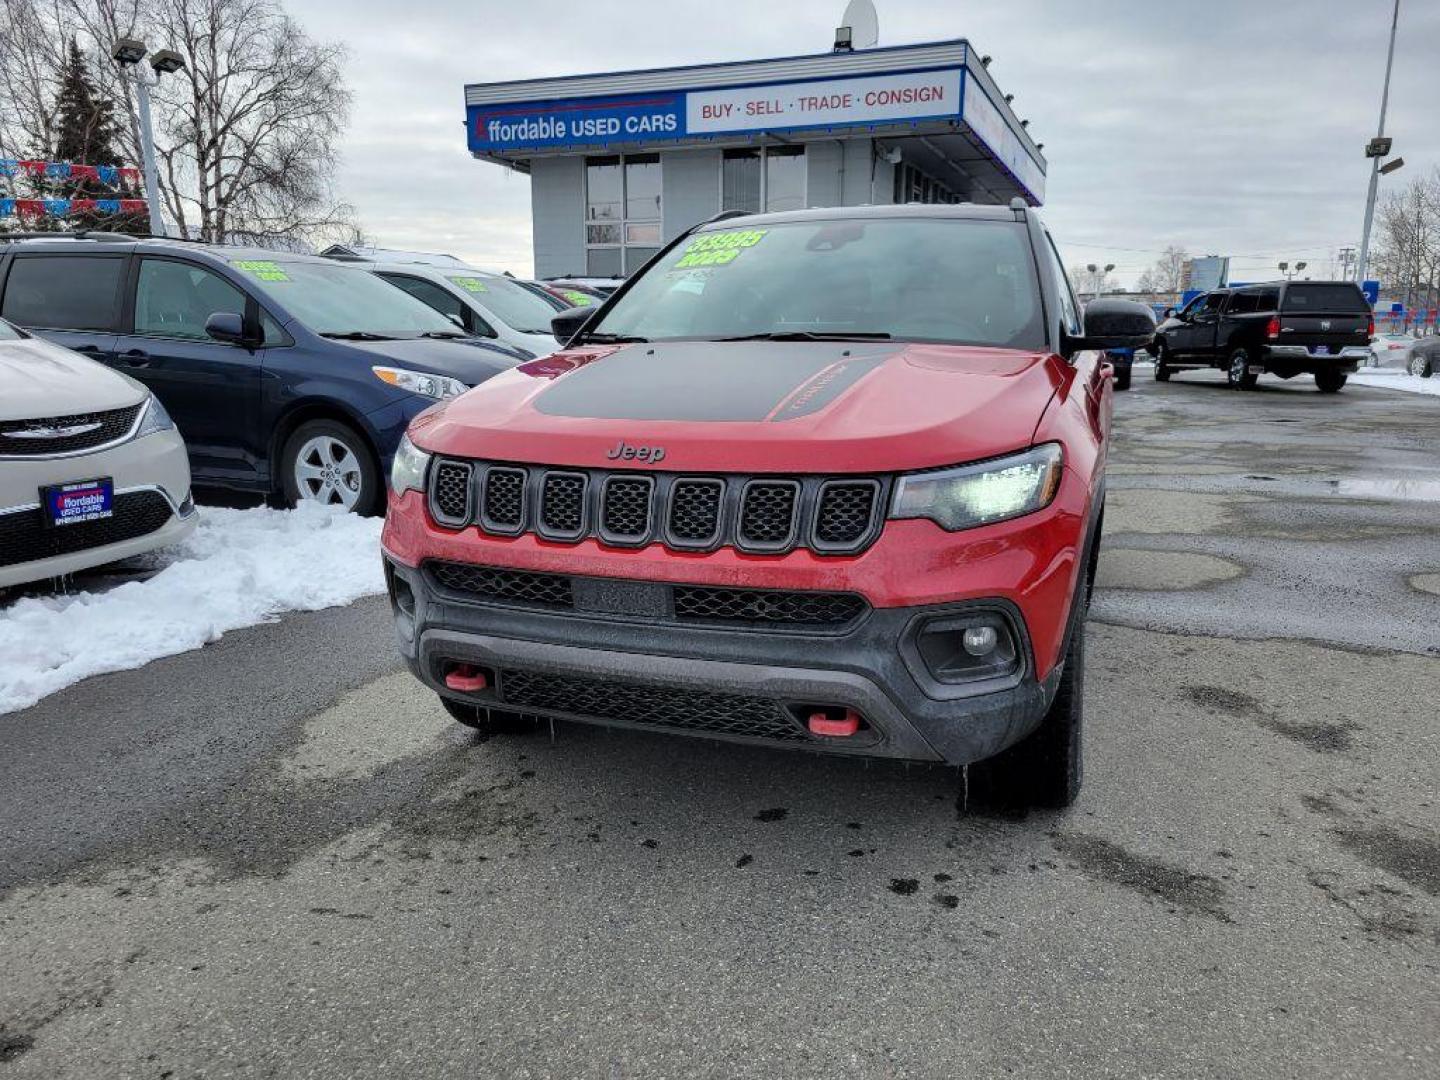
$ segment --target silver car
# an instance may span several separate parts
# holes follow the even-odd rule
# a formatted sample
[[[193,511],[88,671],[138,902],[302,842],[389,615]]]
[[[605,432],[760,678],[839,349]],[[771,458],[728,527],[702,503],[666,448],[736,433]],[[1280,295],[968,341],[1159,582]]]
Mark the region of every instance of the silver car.
[[[69,350],[34,337],[0,319],[0,587],[45,579],[120,560],[174,543],[193,529],[197,516],[190,492],[190,474],[185,444],[161,404],[138,382]]]

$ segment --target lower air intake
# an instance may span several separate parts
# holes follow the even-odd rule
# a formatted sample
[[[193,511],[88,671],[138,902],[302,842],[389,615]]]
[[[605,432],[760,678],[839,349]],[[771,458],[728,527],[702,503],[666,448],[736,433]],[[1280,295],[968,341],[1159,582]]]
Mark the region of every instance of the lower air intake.
[[[515,709],[592,720],[791,742],[808,741],[809,737],[779,703],[767,699],[655,686],[576,676],[563,676],[518,670],[502,670],[498,692],[503,703]]]

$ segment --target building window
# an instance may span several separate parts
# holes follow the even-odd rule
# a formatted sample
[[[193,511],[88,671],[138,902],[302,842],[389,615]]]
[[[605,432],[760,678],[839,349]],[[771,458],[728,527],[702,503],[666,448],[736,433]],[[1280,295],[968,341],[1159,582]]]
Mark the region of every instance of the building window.
[[[722,209],[748,212],[796,210],[806,207],[806,163],[804,147],[787,145],[755,149],[734,149],[724,151],[722,162]]]
[[[912,164],[906,163],[896,168],[894,176],[894,202],[900,203],[949,204],[963,202],[963,198],[950,189],[947,185],[931,176]]]
[[[662,202],[662,167],[658,154],[592,157],[586,159],[586,224],[587,274],[599,277],[621,276],[632,273],[657,251],[661,242]]]

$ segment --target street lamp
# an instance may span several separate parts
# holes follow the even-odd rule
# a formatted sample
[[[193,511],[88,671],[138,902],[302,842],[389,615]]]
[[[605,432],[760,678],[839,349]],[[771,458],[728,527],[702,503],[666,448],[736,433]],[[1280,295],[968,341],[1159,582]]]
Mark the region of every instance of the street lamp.
[[[1384,170],[1379,160],[1390,153],[1392,141],[1384,135],[1384,129],[1393,64],[1400,0],[1394,0],[1386,68],[1379,119],[1376,137],[1367,144],[1366,154],[1372,161],[1372,169],[1369,181],[1362,236],[1356,271],[1356,281],[1363,281],[1366,274],[1379,177]],[[1388,171],[1393,171],[1403,163],[1403,159],[1398,159]]]
[[[140,66],[148,51],[145,43],[136,39],[123,38],[117,40],[112,49],[112,57],[129,76],[136,86],[142,156],[142,168],[149,214],[150,231],[152,235],[164,237],[165,231],[160,202],[150,109],[149,90],[152,85],[156,85],[162,75],[178,72],[185,67],[185,61],[179,53],[168,49],[158,51],[149,58],[153,74],[147,75]]]
[[[1092,299],[1098,298],[1103,286],[1104,278],[1115,269],[1115,264],[1105,264],[1103,268],[1092,263],[1087,265],[1086,269],[1091,278],[1091,286],[1090,290]]]

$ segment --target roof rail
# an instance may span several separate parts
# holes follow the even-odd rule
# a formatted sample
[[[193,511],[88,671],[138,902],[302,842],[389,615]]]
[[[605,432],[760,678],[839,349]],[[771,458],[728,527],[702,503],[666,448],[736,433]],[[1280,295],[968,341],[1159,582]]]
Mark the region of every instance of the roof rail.
[[[24,232],[0,233],[0,241],[9,241],[39,239],[65,239],[107,241],[132,241],[149,237],[93,230],[79,230],[72,232]]]
[[[1009,207],[1015,215],[1017,220],[1021,221],[1025,220],[1028,204],[1022,197],[1016,196],[1009,201]]]
[[[704,224],[708,224],[731,219],[737,217],[750,216],[753,212],[735,209],[722,211],[705,220]]]

